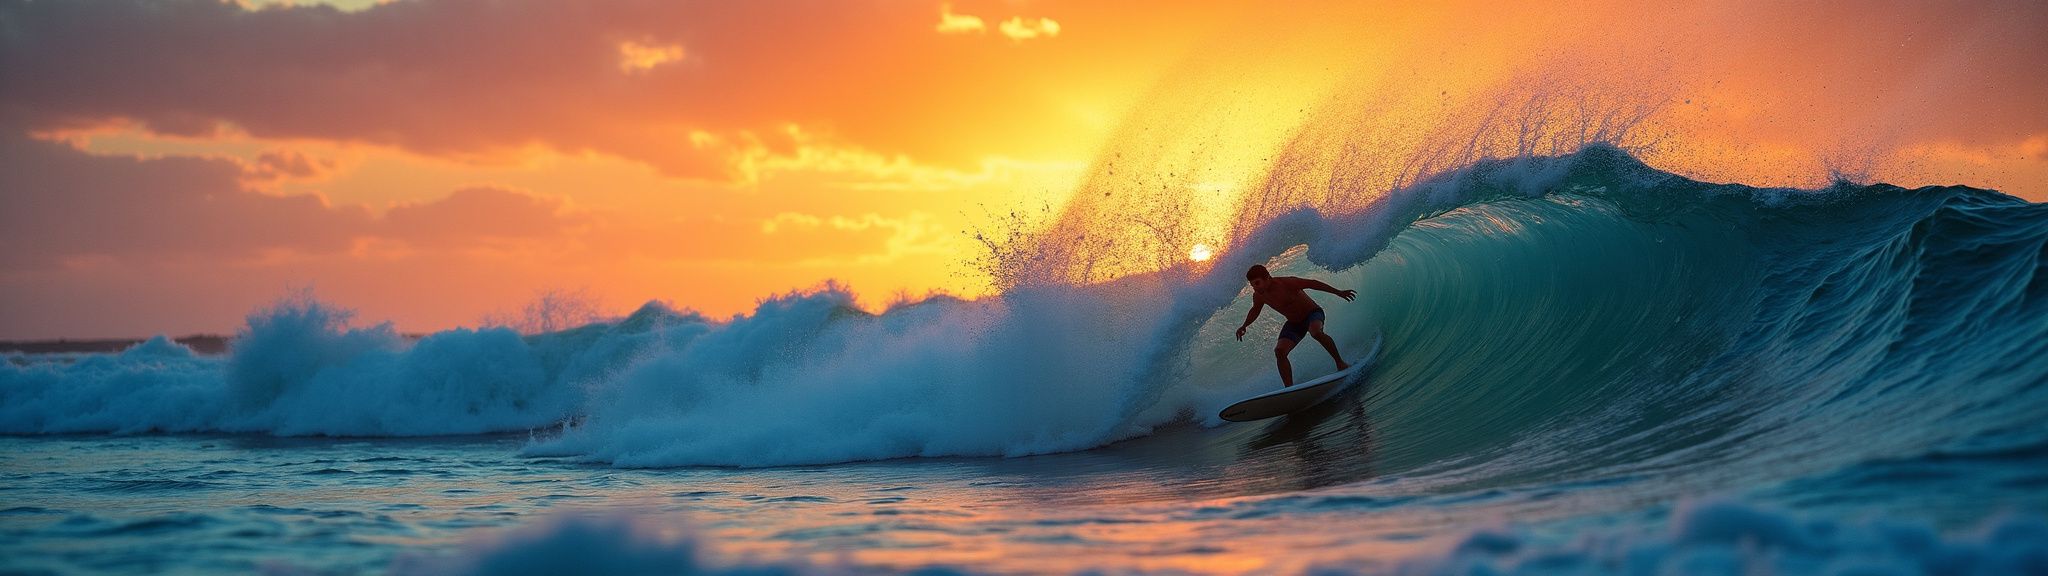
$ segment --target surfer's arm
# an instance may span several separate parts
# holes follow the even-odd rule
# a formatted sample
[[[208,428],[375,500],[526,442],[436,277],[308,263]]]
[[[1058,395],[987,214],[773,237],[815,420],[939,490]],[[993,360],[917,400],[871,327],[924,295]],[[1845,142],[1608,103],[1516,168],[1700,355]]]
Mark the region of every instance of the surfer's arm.
[[[1260,314],[1264,306],[1263,300],[1257,296],[1255,291],[1253,303],[1242,325],[1236,331],[1236,335],[1237,339],[1242,340],[1247,329]]]
[[[1328,284],[1318,280],[1303,278],[1296,278],[1301,288],[1313,289],[1337,295],[1348,301],[1353,300],[1356,294],[1356,290],[1339,290]]]

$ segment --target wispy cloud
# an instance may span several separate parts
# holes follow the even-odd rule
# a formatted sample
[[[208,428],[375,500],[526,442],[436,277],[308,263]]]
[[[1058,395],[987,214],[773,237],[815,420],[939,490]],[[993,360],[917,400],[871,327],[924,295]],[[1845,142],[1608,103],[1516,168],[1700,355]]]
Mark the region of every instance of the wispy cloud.
[[[1022,16],[1014,16],[998,25],[998,31],[1002,36],[1016,42],[1041,38],[1049,38],[1058,36],[1062,26],[1056,21],[1046,17],[1026,18]],[[955,35],[972,34],[985,34],[989,29],[983,18],[974,15],[954,13],[952,4],[940,4],[940,20],[934,29],[941,34]]]
[[[684,48],[678,44],[662,44],[647,42],[627,41],[619,43],[619,68],[626,73],[642,73],[659,66],[683,60],[686,54]]]
[[[1011,18],[1002,23],[999,28],[1002,35],[1018,42],[1039,38],[1049,38],[1058,36],[1061,30],[1059,23],[1049,18],[1038,18],[1034,20],[1028,20],[1020,16]]]
[[[980,17],[953,13],[951,4],[942,4],[940,20],[936,26],[936,31],[942,34],[981,34],[986,32],[986,25]]]

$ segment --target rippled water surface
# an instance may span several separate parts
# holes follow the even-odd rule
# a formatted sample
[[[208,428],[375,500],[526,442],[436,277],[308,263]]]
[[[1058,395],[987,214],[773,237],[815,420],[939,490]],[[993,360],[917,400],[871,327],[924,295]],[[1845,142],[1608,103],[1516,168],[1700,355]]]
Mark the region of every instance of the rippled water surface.
[[[2048,452],[1964,455],[1854,466],[1766,490],[1660,481],[1639,476],[1580,482],[1469,487],[1458,474],[1376,475],[1367,443],[1343,427],[1322,435],[1284,422],[1213,430],[1181,429],[1087,453],[1004,459],[938,459],[770,469],[616,469],[517,455],[525,437],[470,437],[423,440],[356,440],[189,436],[0,438],[0,501],[0,556],[7,571],[75,573],[199,573],[289,567],[348,572],[383,572],[397,556],[448,554],[468,538],[534,522],[560,510],[611,511],[664,518],[719,545],[715,553],[727,559],[790,558],[873,567],[970,566],[986,571],[1144,570],[1291,571],[1322,561],[1363,569],[1450,547],[1475,525],[1531,524],[1565,532],[1592,527],[1655,526],[1681,492],[1703,489],[1853,517],[1873,513],[1940,518],[1958,526],[2006,508],[2048,505],[2037,495],[1986,502],[1982,484],[2007,489],[2048,485]],[[1232,454],[1185,454],[1189,446],[1218,446],[1220,437],[1249,433],[1260,437]],[[1331,410],[1329,422],[1354,416]]]

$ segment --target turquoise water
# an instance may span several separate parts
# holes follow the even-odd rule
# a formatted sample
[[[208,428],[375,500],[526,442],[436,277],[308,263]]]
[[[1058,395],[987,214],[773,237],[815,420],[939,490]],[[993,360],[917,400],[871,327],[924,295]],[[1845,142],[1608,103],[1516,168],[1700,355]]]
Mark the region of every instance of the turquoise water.
[[[1910,573],[2048,573],[2048,349],[2048,208],[1982,189],[1842,185],[1813,192],[1698,183],[1653,170],[1610,148],[1565,156],[1479,163],[1342,215],[1297,210],[1274,218],[1219,260],[1087,286],[1027,286],[978,302],[938,298],[869,315],[837,288],[773,297],[748,316],[722,321],[651,305],[624,319],[541,336],[457,329],[410,342],[387,325],[356,325],[334,304],[294,299],[252,314],[229,357],[201,357],[161,339],[117,355],[10,358],[0,378],[0,571],[73,573],[282,572],[517,573],[753,570],[762,573],[947,569],[974,572],[1462,573],[1475,567],[1541,573],[1811,573],[1862,567]],[[1224,404],[1272,386],[1270,317],[1242,344],[1230,335],[1247,307],[1240,272],[1251,261],[1361,291],[1357,303],[1328,300],[1330,333],[1348,345],[1385,333],[1385,352],[1358,390],[1307,414],[1228,426],[1213,416]],[[1321,354],[1296,354],[1298,374],[1329,370]]]

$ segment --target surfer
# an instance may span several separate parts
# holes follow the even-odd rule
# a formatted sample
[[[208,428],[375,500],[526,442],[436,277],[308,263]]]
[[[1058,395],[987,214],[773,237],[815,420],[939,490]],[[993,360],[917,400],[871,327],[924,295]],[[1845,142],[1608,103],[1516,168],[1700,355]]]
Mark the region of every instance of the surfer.
[[[1288,355],[1304,335],[1311,335],[1329,352],[1340,372],[1350,366],[1343,360],[1333,339],[1323,331],[1325,311],[1304,292],[1309,289],[1332,293],[1350,302],[1356,295],[1356,290],[1339,290],[1321,281],[1296,277],[1273,277],[1263,265],[1253,265],[1245,275],[1253,290],[1254,300],[1243,324],[1236,332],[1237,339],[1242,340],[1247,329],[1260,314],[1263,307],[1270,306],[1288,319],[1282,327],[1274,350],[1280,375],[1286,388],[1294,384]]]

